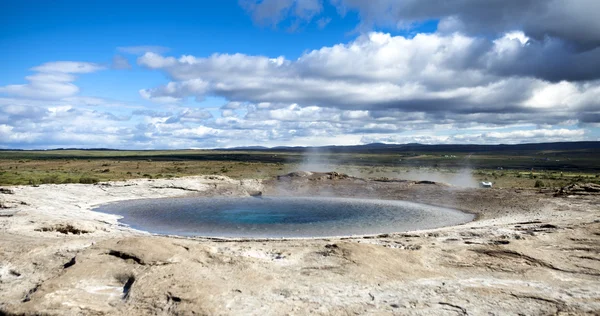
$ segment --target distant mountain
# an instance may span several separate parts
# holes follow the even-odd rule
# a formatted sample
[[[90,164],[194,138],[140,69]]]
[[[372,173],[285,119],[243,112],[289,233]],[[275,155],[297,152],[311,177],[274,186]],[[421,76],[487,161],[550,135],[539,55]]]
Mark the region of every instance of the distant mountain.
[[[436,152],[476,153],[489,152],[513,152],[536,151],[589,151],[600,152],[600,141],[582,141],[580,142],[564,142],[542,143],[512,144],[485,145],[469,144],[443,144],[431,145],[415,143],[398,144],[373,143],[361,145],[350,145],[338,146],[334,145],[324,146],[279,146],[275,147],[255,146],[248,146],[228,148],[216,148],[212,150],[229,151],[233,152],[240,151],[259,151],[303,152],[310,151],[337,153],[371,153]],[[57,148],[43,151],[61,151],[72,150],[95,151],[128,151],[123,149],[97,148]],[[0,151],[29,151],[21,149],[0,149]],[[137,151],[165,151],[162,149],[156,150],[134,150]]]
[[[89,151],[121,151],[121,149],[100,148],[57,148],[55,149],[49,149],[47,150],[66,151],[74,150]]]
[[[298,152],[313,151],[319,151],[337,153],[353,153],[351,152],[363,153],[374,152],[372,153],[397,152],[458,152],[462,153],[501,152],[544,151],[561,151],[584,150],[600,151],[600,142],[596,141],[589,141],[585,142],[564,142],[542,143],[512,144],[484,145],[462,144],[450,144],[430,145],[414,143],[404,144],[394,144],[374,143],[362,145],[342,146],[329,146],[307,147],[298,146],[293,147],[280,146],[271,148],[263,147],[257,148],[245,147],[244,149],[232,148],[223,150],[235,151],[239,150],[274,151]]]
[[[269,147],[261,146],[241,146],[239,147],[234,147],[223,149],[217,149],[220,150],[264,150],[269,149]]]

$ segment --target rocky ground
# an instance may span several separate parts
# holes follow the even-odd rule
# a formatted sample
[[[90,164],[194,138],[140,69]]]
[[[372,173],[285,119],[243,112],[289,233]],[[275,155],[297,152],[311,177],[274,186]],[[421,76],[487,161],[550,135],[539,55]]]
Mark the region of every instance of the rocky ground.
[[[299,172],[265,181],[249,180],[241,181],[215,176],[192,177],[168,180],[137,180],[94,185],[73,184],[11,187],[0,190],[0,314],[99,315],[287,315],[563,315],[598,315],[600,310],[600,196],[588,189],[585,194],[569,194],[586,186],[564,190],[558,195],[531,190],[463,189],[436,183],[381,179],[365,180],[334,173],[311,173]],[[259,195],[325,195],[407,200],[456,208],[477,214],[478,220],[463,225],[429,230],[361,237],[299,240],[228,240],[155,236],[119,225],[116,216],[89,211],[94,205],[127,199],[203,195]]]

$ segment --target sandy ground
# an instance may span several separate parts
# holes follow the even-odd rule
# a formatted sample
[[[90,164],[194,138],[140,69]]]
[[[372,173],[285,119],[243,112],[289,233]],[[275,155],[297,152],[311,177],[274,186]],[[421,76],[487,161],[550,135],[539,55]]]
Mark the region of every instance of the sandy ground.
[[[168,180],[137,180],[96,185],[70,184],[14,187],[0,193],[0,314],[101,315],[360,315],[600,315],[600,195],[554,197],[550,194],[528,190],[464,189],[438,184],[386,180],[378,181],[349,178],[342,175],[299,173],[266,181],[248,180],[240,181],[218,176],[191,177]],[[464,225],[428,230],[371,236],[306,240],[225,240],[155,236],[119,225],[116,216],[89,211],[95,205],[128,199],[170,197],[186,195],[254,195],[260,192],[265,195],[343,196],[407,200],[456,208],[477,214],[478,220]]]

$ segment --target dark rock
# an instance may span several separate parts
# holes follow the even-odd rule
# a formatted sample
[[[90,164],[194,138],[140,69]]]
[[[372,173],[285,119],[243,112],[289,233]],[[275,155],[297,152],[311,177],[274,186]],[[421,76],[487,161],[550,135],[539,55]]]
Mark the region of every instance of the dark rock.
[[[0,194],[14,194],[14,191],[10,189],[6,188],[0,188]]]
[[[108,254],[109,255],[125,260],[131,260],[138,264],[142,264],[143,265],[145,264],[142,259],[137,256],[136,255],[116,250],[110,250]]]
[[[76,264],[76,257],[73,257],[71,260],[63,265],[63,268],[66,269]]]

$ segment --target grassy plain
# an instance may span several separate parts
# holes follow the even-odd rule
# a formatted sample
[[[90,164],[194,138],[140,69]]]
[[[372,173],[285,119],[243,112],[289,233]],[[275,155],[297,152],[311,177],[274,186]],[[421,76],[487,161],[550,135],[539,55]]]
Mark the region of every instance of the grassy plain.
[[[470,153],[450,152],[432,152],[380,153],[376,151],[344,153],[323,151],[309,153],[298,150],[222,151],[206,150],[148,151],[77,150],[53,150],[49,151],[0,151],[0,185],[34,185],[50,183],[93,183],[103,181],[142,178],[169,178],[194,175],[218,174],[236,178],[266,178],[298,170],[317,171],[336,171],[362,177],[373,178],[381,177],[441,181],[468,177],[475,181],[493,181],[497,187],[558,187],[574,182],[600,182],[600,152],[580,151],[547,151]]]

